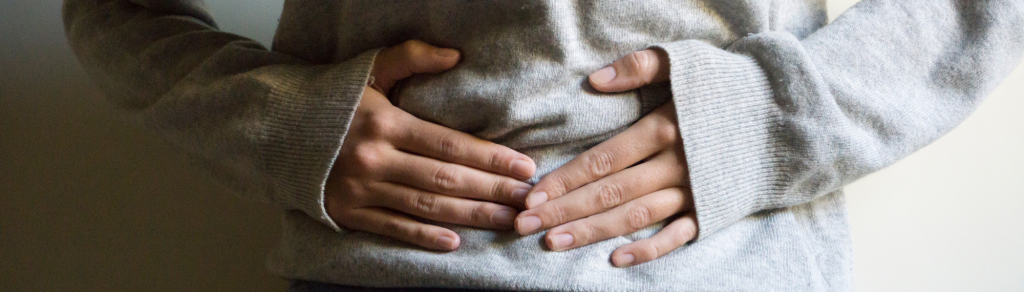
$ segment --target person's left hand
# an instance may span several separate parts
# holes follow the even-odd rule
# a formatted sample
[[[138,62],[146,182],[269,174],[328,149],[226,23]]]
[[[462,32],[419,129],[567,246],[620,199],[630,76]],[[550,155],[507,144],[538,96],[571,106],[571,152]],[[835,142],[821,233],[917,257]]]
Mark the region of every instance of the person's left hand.
[[[613,265],[621,267],[630,266],[656,259],[680,247],[695,238],[698,230],[689,187],[689,177],[673,104],[670,102],[647,115],[623,132],[589,150],[542,178],[531,190],[526,199],[527,210],[519,213],[514,226],[522,236],[549,229],[545,237],[546,246],[556,251],[563,251],[634,232],[675,215],[681,215],[652,237],[627,244],[614,251],[611,258]],[[661,50],[645,50],[632,53],[589,76],[590,84],[601,92],[617,92],[635,89],[645,85],[668,80],[668,57]]]

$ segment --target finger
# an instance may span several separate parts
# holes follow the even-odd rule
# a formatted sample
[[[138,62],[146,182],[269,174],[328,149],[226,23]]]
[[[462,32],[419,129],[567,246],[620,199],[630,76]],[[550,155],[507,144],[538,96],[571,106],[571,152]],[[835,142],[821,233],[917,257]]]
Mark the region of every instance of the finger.
[[[648,262],[661,257],[681,247],[690,241],[696,238],[698,230],[695,212],[689,212],[689,213],[675,220],[652,237],[632,242],[617,249],[612,254],[612,263],[618,267],[626,267],[643,263]]]
[[[597,71],[589,76],[590,85],[599,91],[606,92],[620,92],[635,89],[650,84],[667,80],[669,76],[669,67],[667,54],[663,51],[659,49],[649,49],[631,53],[616,61],[611,65]]]
[[[586,245],[613,237],[620,236],[635,232],[683,211],[688,207],[685,193],[679,188],[671,188],[649,194],[608,211],[554,228],[545,235],[545,241],[552,250],[561,251]]]
[[[430,225],[419,222],[409,217],[391,210],[376,208],[361,208],[346,211],[339,222],[344,222],[343,227],[350,229],[368,232],[392,238],[401,241],[430,249],[450,251],[456,249],[460,243],[460,238],[455,232],[438,226]]]
[[[672,107],[663,106],[646,116],[623,132],[592,148],[545,176],[535,185],[526,199],[526,208],[533,208],[543,203],[554,199],[570,191],[630,166],[666,148],[676,146],[680,138]]]
[[[388,208],[414,216],[430,220],[468,226],[500,230],[510,230],[518,210],[494,203],[477,201],[446,196],[391,183],[380,183],[371,186],[371,191],[378,194],[375,198],[374,205]]]
[[[516,229],[520,234],[525,235],[534,233],[575,220],[604,212],[639,197],[656,191],[673,187],[681,186],[685,183],[683,166],[679,165],[673,151],[665,151],[648,161],[621,171],[592,183],[586,185],[558,198],[522,212],[518,216],[516,222]]]
[[[459,131],[417,119],[414,119],[401,135],[394,142],[396,147],[401,150],[422,155],[440,160],[471,167],[481,170],[524,180],[532,177],[536,169],[536,165],[531,158],[507,147],[493,143]]]
[[[489,201],[511,206],[522,206],[525,197],[532,185],[507,177],[486,172],[457,164],[449,163],[413,154],[393,150],[396,158],[384,176],[384,180],[450,196]]]
[[[454,67],[459,62],[460,54],[456,49],[439,48],[418,40],[410,40],[402,44],[384,49],[376,56],[371,74],[374,78],[374,84],[386,96],[396,81],[407,78],[414,74],[423,73],[438,73]]]

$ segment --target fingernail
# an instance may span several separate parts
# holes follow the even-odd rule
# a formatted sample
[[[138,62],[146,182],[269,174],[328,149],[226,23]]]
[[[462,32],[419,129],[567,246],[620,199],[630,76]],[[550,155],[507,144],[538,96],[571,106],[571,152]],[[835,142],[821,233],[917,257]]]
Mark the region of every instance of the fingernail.
[[[451,49],[438,49],[434,51],[436,55],[447,58],[454,57],[458,56],[459,52],[457,50]]]
[[[520,188],[522,189],[518,189],[514,190],[511,194],[511,197],[514,202],[523,202],[525,205],[525,201],[529,188]]]
[[[458,243],[454,238],[449,237],[445,236],[441,236],[436,239],[436,243],[439,248],[447,250],[453,250],[457,247]]]
[[[602,84],[607,83],[611,81],[617,77],[617,73],[614,67],[608,66],[590,75],[590,80],[597,84]]]
[[[528,177],[532,176],[535,169],[535,167],[532,162],[524,160],[517,159],[512,161],[510,167],[511,172],[516,175],[522,177]]]
[[[522,234],[528,234],[532,233],[541,227],[541,221],[538,217],[534,216],[530,216],[519,219],[517,223],[517,227],[518,231]]]
[[[550,248],[554,250],[560,250],[564,248],[572,245],[574,241],[574,237],[570,234],[564,233],[562,234],[557,234],[550,237]]]
[[[623,253],[615,258],[615,265],[619,267],[623,267],[627,266],[631,264],[635,261],[635,257],[632,254],[628,253]]]
[[[548,197],[546,193],[547,192],[539,191],[541,192],[536,192],[528,196],[526,202],[527,208],[532,208],[537,206],[548,201]]]
[[[514,220],[516,215],[515,211],[509,210],[500,210],[493,213],[490,219],[491,219],[492,223],[498,226],[508,227],[512,227],[514,224]]]

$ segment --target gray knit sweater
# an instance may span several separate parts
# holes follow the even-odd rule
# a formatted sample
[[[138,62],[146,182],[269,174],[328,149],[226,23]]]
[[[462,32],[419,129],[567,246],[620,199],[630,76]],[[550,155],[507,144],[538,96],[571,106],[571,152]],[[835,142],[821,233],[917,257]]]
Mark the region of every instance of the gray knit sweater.
[[[283,242],[270,258],[268,268],[284,277],[362,286],[431,287],[591,291],[770,290],[851,290],[851,242],[841,187],[860,177],[889,165],[941,136],[960,123],[1019,61],[1024,47],[1024,0],[864,0],[827,26],[824,0],[480,1],[426,1],[288,0],[272,50],[244,38],[219,31],[199,0],[68,0],[65,7],[66,34],[83,65],[117,107],[184,150],[213,175],[246,196],[265,199],[285,209]],[[613,268],[608,259],[614,248],[655,233],[659,226],[566,252],[545,251],[539,234],[529,236],[446,225],[460,234],[463,246],[449,253],[428,251],[372,234],[339,229],[324,213],[322,190],[362,92],[376,50],[412,39],[463,51],[463,62],[447,73],[416,76],[394,93],[400,107],[421,118],[506,145],[532,157],[540,167],[535,180],[592,146],[617,133],[660,104],[674,102],[690,171],[700,238],[656,261],[629,268]],[[671,59],[671,84],[618,94],[600,94],[587,86],[587,75],[630,52],[650,47],[664,48]]]

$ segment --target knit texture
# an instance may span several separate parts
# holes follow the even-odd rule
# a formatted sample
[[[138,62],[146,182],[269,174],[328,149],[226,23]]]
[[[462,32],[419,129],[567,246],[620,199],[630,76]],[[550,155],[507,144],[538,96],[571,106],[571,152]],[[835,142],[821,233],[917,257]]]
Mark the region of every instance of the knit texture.
[[[291,0],[286,3],[272,51],[248,39],[219,31],[199,0],[67,0],[64,18],[70,43],[89,74],[126,115],[179,146],[202,167],[244,196],[265,199],[285,209],[283,241],[267,262],[270,270],[286,278],[369,287],[426,287],[574,291],[687,291],[691,290],[836,291],[852,290],[849,226],[841,187],[860,177],[887,166],[940,137],[961,122],[1019,61],[1024,47],[1024,2],[1013,0],[864,0],[827,26],[823,0],[560,1],[329,1]],[[676,110],[690,174],[699,226],[699,239],[652,262],[628,268],[614,268],[608,259],[615,248],[655,234],[665,221],[635,233],[564,252],[543,249],[542,233],[528,236],[442,224],[462,236],[460,249],[447,253],[428,251],[377,235],[338,228],[326,215],[323,205],[323,183],[333,164],[363,90],[376,50],[410,39],[462,50],[462,62],[450,71],[409,78],[390,96],[401,108],[420,118],[514,148],[536,160],[539,170],[533,181],[626,128],[656,107],[671,102]],[[629,53],[647,48],[665,49],[670,59],[670,83],[609,95],[589,88],[586,76]]]

